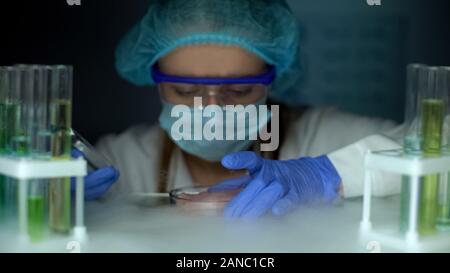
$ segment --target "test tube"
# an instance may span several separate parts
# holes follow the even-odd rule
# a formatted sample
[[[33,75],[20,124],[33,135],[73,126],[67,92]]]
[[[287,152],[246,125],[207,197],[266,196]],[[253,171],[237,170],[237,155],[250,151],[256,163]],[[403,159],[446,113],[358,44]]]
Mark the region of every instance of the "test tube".
[[[450,230],[450,180],[449,182],[450,177],[449,173],[445,173],[447,174],[442,175],[439,186],[438,210],[437,229],[446,231]],[[445,114],[443,127],[442,150],[442,154],[449,156],[450,154],[450,102],[446,105]],[[450,67],[440,67],[438,70],[438,87],[444,90],[448,97],[450,97]]]
[[[430,67],[419,74],[420,93],[419,97],[421,105],[421,115],[423,142],[423,155],[426,157],[436,157],[441,155],[441,148],[444,111],[448,102],[447,95],[445,91],[439,83],[439,75],[437,67]],[[435,233],[438,213],[438,193],[440,178],[439,173],[425,176],[420,188],[419,233],[422,235],[427,235]]]
[[[85,139],[77,132],[73,129],[71,130],[72,140],[72,147],[78,150],[84,154],[84,157],[88,164],[88,171],[94,171],[100,168],[109,166],[113,166],[110,160],[104,155],[95,149],[92,144],[91,144]]]
[[[28,191],[27,205],[28,221],[28,233],[29,237],[32,242],[40,241],[45,238],[48,229],[46,212],[47,211],[47,194],[46,196],[47,189],[46,185],[48,185],[47,180],[34,180],[29,182]]]
[[[51,74],[50,115],[51,137],[51,152],[53,160],[64,160],[71,158],[71,140],[72,106],[72,78],[73,70],[71,66],[65,66],[59,65],[51,68]],[[71,203],[70,178],[58,178],[51,181],[49,187],[49,215],[50,227],[55,231],[65,233],[69,232],[71,227]]]
[[[4,136],[4,140],[5,147],[4,152],[9,155],[17,156],[21,157],[28,156],[30,140],[30,130],[32,123],[33,104],[34,102],[32,83],[32,74],[28,66],[24,65],[15,65],[15,66],[7,68],[8,72],[7,88],[9,93],[4,105],[4,111],[6,119],[6,127]],[[4,182],[4,195],[6,211],[8,216],[12,216],[16,213],[18,206],[18,182],[16,179],[5,177]]]
[[[48,112],[49,106],[48,102],[50,92],[48,86],[48,70],[46,66],[31,65],[29,68],[29,87],[33,93],[33,103],[32,112],[29,116],[32,121],[30,128],[30,152],[33,157],[40,159],[50,159],[50,153],[51,149],[50,142],[50,126]],[[45,236],[48,225],[46,214],[48,201],[47,188],[49,179],[37,179],[28,181],[28,199],[27,197],[28,235],[32,242],[42,240]]]
[[[22,65],[14,65],[15,73],[15,78],[13,84],[13,101],[18,101],[18,110],[13,114],[17,115],[10,118],[12,130],[11,147],[12,154],[16,156],[28,156],[30,151],[31,135],[34,119],[33,115],[34,113],[34,87],[33,89],[34,79],[33,70],[30,66]]]
[[[51,70],[49,66],[41,66],[32,66],[34,77],[34,113],[33,118],[34,118],[32,131],[31,144],[31,152],[33,156],[42,159],[51,159],[51,140],[49,108],[50,91],[50,87],[48,83],[50,78],[49,77]]]
[[[9,127],[10,123],[8,123],[9,113],[14,112],[13,109],[17,109],[17,102],[15,105],[12,101],[13,97],[12,92],[12,84],[14,77],[14,71],[12,67],[0,67],[0,152],[2,155],[7,154],[8,148],[10,144],[11,135],[11,131]]]
[[[12,67],[0,67],[0,155],[6,155],[9,148],[11,138],[11,134],[12,130],[9,127],[11,123],[7,121],[9,121],[9,117],[14,110],[17,109],[17,103],[15,108],[11,100],[12,98],[12,84],[14,77],[14,71]],[[0,219],[5,220],[8,208],[7,200],[8,182],[6,176],[0,175]]]
[[[419,111],[419,102],[418,98],[419,92],[419,72],[427,67],[423,64],[410,64],[407,66],[406,81],[406,89],[405,118],[404,125],[406,126],[403,146],[404,154],[408,156],[420,155],[421,153],[422,140],[421,133]],[[410,180],[409,176],[402,176],[401,195],[400,224],[400,230],[403,232],[407,232],[409,225],[410,192]]]
[[[407,66],[406,98],[405,109],[405,121],[406,131],[404,141],[404,152],[407,154],[420,154],[421,152],[422,139],[421,134],[419,112],[419,102],[418,98],[419,94],[419,75],[420,71],[425,69],[428,67],[423,64],[411,64]]]

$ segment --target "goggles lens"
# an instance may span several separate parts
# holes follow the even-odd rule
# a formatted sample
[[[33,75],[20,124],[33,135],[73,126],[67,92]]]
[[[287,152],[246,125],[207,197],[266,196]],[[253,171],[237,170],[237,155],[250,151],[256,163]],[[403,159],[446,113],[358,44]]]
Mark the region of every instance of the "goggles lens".
[[[275,67],[270,66],[267,72],[257,76],[242,77],[234,78],[213,78],[187,77],[168,75],[161,72],[156,65],[152,67],[152,76],[155,83],[157,83],[162,99],[168,103],[177,104],[193,105],[195,97],[202,97],[205,101],[210,97],[217,99],[219,104],[223,105],[250,104],[256,103],[268,95],[269,85],[274,81],[276,72]]]
[[[204,101],[208,101],[209,97],[214,97],[222,105],[236,105],[240,104],[244,105],[256,103],[267,96],[268,92],[268,87],[260,84],[240,84],[211,86],[201,85],[170,83],[162,83],[158,85],[160,93],[163,100],[169,103],[176,104],[193,105],[195,97],[201,97]]]

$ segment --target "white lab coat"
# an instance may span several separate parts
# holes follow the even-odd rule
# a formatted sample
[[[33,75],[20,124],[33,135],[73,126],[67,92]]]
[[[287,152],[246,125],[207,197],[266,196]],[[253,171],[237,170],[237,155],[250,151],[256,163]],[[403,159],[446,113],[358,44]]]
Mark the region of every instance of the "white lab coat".
[[[361,196],[363,192],[363,180],[364,176],[363,159],[367,150],[399,149],[403,128],[390,121],[380,119],[363,117],[341,112],[335,108],[310,108],[291,125],[279,154],[281,160],[309,156],[328,155],[342,179],[344,197],[352,197]],[[100,140],[97,146],[100,151],[109,157],[121,174],[119,179],[110,189],[106,197],[121,196],[132,193],[154,192],[157,190],[159,162],[161,155],[163,139],[158,125],[152,126],[140,126],[134,127],[117,136],[111,135],[105,137]],[[185,164],[182,152],[176,148],[169,166],[168,189],[193,185],[192,180]],[[398,176],[385,173],[375,173],[373,194],[379,196],[400,193],[400,181]]]

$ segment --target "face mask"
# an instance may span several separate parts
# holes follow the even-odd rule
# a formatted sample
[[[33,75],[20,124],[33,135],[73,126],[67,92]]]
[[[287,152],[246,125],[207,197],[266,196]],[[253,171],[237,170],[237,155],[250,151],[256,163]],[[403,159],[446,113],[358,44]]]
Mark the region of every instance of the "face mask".
[[[170,137],[183,151],[208,161],[215,162],[219,161],[226,155],[234,152],[246,150],[252,145],[256,138],[259,131],[267,124],[270,119],[271,115],[270,111],[251,118],[244,111],[244,106],[231,109],[219,106],[207,107],[202,111],[199,109],[186,106],[176,106],[172,104],[163,103],[163,109],[159,118],[160,125],[167,133]],[[263,102],[253,105],[258,113],[258,106]],[[215,114],[222,109],[222,115]],[[175,118],[170,114],[176,114]],[[207,134],[213,131],[213,134]]]

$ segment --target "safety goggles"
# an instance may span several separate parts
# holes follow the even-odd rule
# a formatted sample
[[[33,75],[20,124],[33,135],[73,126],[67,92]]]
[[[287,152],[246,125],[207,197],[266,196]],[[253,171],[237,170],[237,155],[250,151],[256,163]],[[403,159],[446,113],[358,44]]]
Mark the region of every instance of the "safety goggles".
[[[163,101],[174,104],[181,104],[191,106],[194,104],[194,97],[200,97],[206,102],[211,96],[216,100],[218,105],[246,105],[258,102],[265,98],[268,94],[270,84],[274,81],[276,73],[275,67],[270,66],[267,72],[257,76],[230,78],[215,78],[189,77],[168,75],[161,72],[156,65],[152,67],[152,77],[154,81],[158,86]]]

